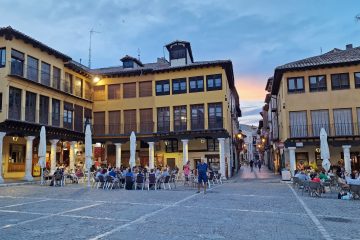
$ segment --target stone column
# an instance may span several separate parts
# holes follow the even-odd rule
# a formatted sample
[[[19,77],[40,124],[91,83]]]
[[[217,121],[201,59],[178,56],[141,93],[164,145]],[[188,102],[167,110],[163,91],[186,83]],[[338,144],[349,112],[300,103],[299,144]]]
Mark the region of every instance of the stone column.
[[[183,165],[185,165],[189,159],[188,154],[188,144],[189,140],[187,139],[182,139],[181,142],[182,140],[183,148]]]
[[[296,162],[295,153],[296,147],[288,147],[289,153],[290,164],[290,168],[291,176],[294,176],[295,174],[296,166]]]
[[[29,181],[33,181],[32,172],[32,166],[33,148],[33,141],[35,137],[33,136],[28,136],[24,138],[28,141],[26,141],[26,152],[25,173],[24,180]]]
[[[115,143],[116,151],[116,168],[120,168],[121,164],[121,148],[122,144],[120,143]]]
[[[225,174],[225,138],[218,138],[219,144],[219,148],[220,164],[220,172],[222,176],[223,177],[227,176]]]
[[[4,181],[4,180],[2,176],[2,172],[3,160],[3,139],[6,134],[5,132],[0,132],[0,183],[3,183]]]
[[[344,158],[344,164],[345,172],[350,173],[351,173],[351,164],[350,151],[351,145],[343,145],[342,148],[343,148]]]
[[[226,153],[225,152],[227,159],[228,163],[228,167],[227,172],[228,170],[228,176],[229,178],[233,175],[231,175],[232,165],[233,164],[232,160],[231,147],[230,148],[231,143],[231,139],[229,138],[228,137],[225,141],[225,145]]]
[[[50,155],[51,165],[50,173],[53,174],[55,172],[56,166],[56,152],[57,144],[59,140],[57,139],[52,139],[54,140],[50,140],[51,146],[51,151]]]
[[[76,141],[72,141],[71,143],[70,141],[69,157],[69,166],[70,170],[74,171],[75,169],[75,147]]]
[[[155,155],[154,146],[154,142],[148,142],[149,146],[149,169],[153,169],[154,167],[154,153]]]

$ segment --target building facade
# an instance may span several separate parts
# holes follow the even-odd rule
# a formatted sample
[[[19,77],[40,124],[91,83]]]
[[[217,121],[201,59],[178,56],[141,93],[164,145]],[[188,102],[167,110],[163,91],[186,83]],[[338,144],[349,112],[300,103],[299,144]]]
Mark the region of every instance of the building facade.
[[[94,125],[94,140],[101,143],[104,147],[104,154],[97,159],[116,165],[128,165],[130,156],[129,149],[129,135],[133,130],[138,138],[136,164],[150,167],[159,166],[181,167],[189,160],[193,169],[202,157],[206,159],[212,169],[219,170],[225,176],[230,177],[232,173],[238,169],[239,152],[237,147],[238,119],[241,113],[239,107],[239,98],[235,88],[232,64],[230,60],[194,62],[190,42],[176,41],[166,45],[169,53],[169,61],[163,58],[158,58],[156,62],[144,64],[137,59],[130,56],[122,58],[122,66],[111,68],[98,69],[93,72],[100,80],[94,87],[94,103],[93,107]]]
[[[230,60],[220,61],[194,62],[190,42],[176,41],[166,46],[169,51],[169,61],[161,57],[155,63],[143,64],[140,60],[127,56],[121,59],[122,65],[118,67],[95,69],[90,69],[73,60],[68,56],[10,27],[0,28],[0,97],[1,101],[0,122],[0,145],[2,149],[0,165],[0,182],[4,178],[23,178],[30,181],[37,173],[37,148],[41,126],[46,126],[48,144],[47,165],[53,170],[57,164],[63,163],[74,169],[76,164],[83,164],[84,125],[87,120],[93,125],[94,159],[114,166],[127,165],[129,157],[129,138],[131,131],[135,132],[138,140],[137,149],[137,164],[149,166],[160,165],[178,166],[182,170],[182,164],[188,159],[193,166],[204,156],[214,169],[218,169],[228,177],[237,168],[239,152],[236,147],[236,135],[238,131],[238,118],[241,114],[239,106],[239,98],[235,88],[232,64]]]
[[[322,127],[327,131],[331,157],[330,161],[333,166],[344,166],[347,172],[360,168],[360,140],[359,136],[360,112],[360,47],[354,48],[348,44],[345,50],[336,49],[321,55],[286,64],[276,68],[269,92],[270,103],[277,106],[272,117],[272,141],[275,159],[280,156],[282,167],[287,167],[293,172],[297,168],[310,164],[314,166],[321,167],[319,134]]]

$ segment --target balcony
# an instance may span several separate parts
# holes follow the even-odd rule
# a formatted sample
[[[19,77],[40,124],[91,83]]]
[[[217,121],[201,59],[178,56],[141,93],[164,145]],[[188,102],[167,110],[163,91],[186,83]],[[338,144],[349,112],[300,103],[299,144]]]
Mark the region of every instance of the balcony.
[[[29,109],[22,107],[18,107],[14,106],[10,107],[7,104],[3,110],[6,114],[5,119],[10,120],[20,121],[28,123],[37,124],[48,126],[56,127],[60,127],[62,121],[63,125],[62,128],[79,132],[84,132],[84,122],[78,121],[80,122],[75,122],[75,118],[71,123],[64,122],[64,116],[59,114],[53,114],[50,112],[42,112],[38,110],[33,111],[33,109]]]
[[[354,136],[358,136],[360,135],[359,128],[359,124],[357,123],[340,123],[338,124],[323,124],[301,125],[297,125],[289,126],[290,133],[290,137],[293,138],[319,138],[320,134],[321,128],[324,128],[327,133],[329,137],[341,137]]]
[[[69,81],[65,81],[65,79],[62,79],[58,76],[49,74],[48,72],[43,72],[39,69],[33,67],[19,62],[9,62],[10,69],[9,76],[11,76],[30,81],[48,88],[68,94],[79,98],[86,99],[92,101],[92,95],[90,89],[85,89],[84,93],[77,89],[72,86]],[[80,96],[84,94],[84,97]]]
[[[187,122],[184,118],[183,120],[175,120],[173,123],[173,131],[171,128],[171,121],[161,121],[156,124],[153,122],[148,122],[117,124],[112,124],[108,125],[102,124],[93,124],[93,132],[94,136],[115,136],[130,135],[133,130],[137,134],[144,134],[163,133],[187,131]],[[197,119],[191,122],[191,130],[205,130],[205,120],[209,120],[208,121],[209,130],[223,129],[223,118],[212,118],[208,119]]]

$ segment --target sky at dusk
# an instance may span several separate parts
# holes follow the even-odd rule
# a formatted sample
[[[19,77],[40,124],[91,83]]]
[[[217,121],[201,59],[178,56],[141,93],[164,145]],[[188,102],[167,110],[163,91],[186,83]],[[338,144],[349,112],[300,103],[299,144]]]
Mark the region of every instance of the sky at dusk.
[[[244,115],[239,122],[256,125],[260,117],[259,112],[265,97],[265,86],[267,78],[272,75],[275,67],[286,63],[326,52],[336,47],[344,49],[346,44],[353,43],[355,47],[360,45],[360,22],[355,21],[355,16],[360,13],[360,0],[339,1],[335,0],[256,0],[229,0],[225,1],[217,0],[171,0],[138,0],[95,0],[64,0],[60,1],[44,0],[0,0],[0,26],[10,26],[70,56],[78,62],[81,58],[83,64],[88,65],[89,30],[93,27],[98,33],[93,35],[92,67],[103,67],[120,65],[119,59],[127,54],[137,57],[139,48],[142,62],[153,62],[164,55],[164,45],[176,39],[191,41],[194,61],[229,59],[233,61],[236,86],[240,96],[240,106]]]

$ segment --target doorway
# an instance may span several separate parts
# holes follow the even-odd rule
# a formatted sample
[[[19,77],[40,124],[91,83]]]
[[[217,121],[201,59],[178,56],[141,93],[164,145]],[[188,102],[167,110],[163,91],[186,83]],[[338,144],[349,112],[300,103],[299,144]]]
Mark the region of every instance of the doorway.
[[[175,158],[167,158],[167,165],[171,168],[169,169],[174,169],[175,167]]]

